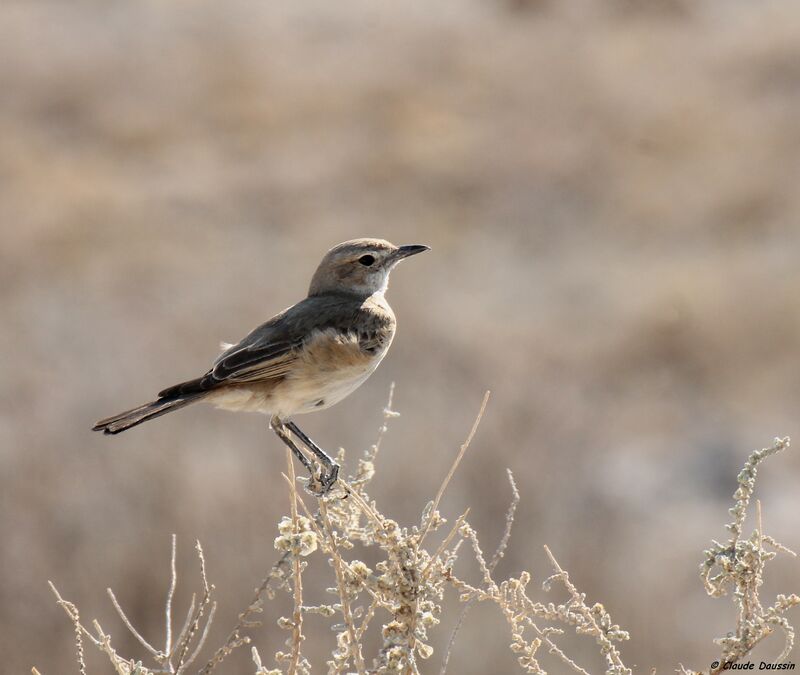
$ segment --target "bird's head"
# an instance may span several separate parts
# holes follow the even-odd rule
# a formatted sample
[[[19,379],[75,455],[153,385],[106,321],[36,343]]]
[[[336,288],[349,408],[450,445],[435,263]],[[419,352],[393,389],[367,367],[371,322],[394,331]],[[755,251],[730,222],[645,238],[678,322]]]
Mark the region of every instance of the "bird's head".
[[[309,296],[315,296],[327,293],[349,293],[366,296],[386,290],[391,270],[402,260],[412,255],[429,250],[427,245],[411,245],[397,246],[385,240],[364,238],[347,241],[337,245],[327,252],[313,276],[309,290]]]

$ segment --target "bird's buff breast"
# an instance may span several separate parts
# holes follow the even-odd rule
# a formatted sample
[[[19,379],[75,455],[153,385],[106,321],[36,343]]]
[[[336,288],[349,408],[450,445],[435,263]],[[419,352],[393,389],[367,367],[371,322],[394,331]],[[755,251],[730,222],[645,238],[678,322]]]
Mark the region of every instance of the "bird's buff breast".
[[[260,412],[285,418],[304,413],[327,408],[340,401],[360,386],[378,366],[388,350],[393,335],[389,334],[384,343],[373,353],[362,351],[355,335],[343,335],[332,330],[317,331],[308,339],[285,376],[272,382],[252,383],[221,391],[213,397],[213,403],[218,407],[231,410]]]

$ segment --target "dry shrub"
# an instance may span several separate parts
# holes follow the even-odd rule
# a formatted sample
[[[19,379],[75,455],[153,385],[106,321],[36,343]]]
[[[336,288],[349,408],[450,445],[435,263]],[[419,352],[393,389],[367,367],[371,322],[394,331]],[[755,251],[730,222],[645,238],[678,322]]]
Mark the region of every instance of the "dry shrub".
[[[589,603],[545,545],[554,573],[542,585],[545,592],[557,581],[567,592],[561,604],[533,599],[528,571],[499,582],[492,575],[509,542],[519,495],[512,473],[507,471],[512,495],[500,544],[488,562],[466,512],[448,526],[438,507],[448,484],[475,433],[488,401],[488,391],[474,424],[434,499],[424,507],[418,525],[403,527],[385,515],[367,492],[388,421],[398,414],[391,410],[391,393],[376,443],[358,460],[354,474],[340,480],[332,492],[317,501],[315,511],[306,503],[310,498],[298,490],[291,455],[287,450],[288,515],[279,522],[275,548],[282,553],[223,643],[197,672],[209,675],[235,650],[251,642],[250,632],[259,626],[265,603],[282,590],[293,598],[293,612],[276,620],[287,633],[286,649],[274,654],[274,667],[267,667],[255,647],[251,647],[256,675],[307,674],[313,669],[302,653],[304,616],[311,613],[329,618],[336,642],[326,666],[328,673],[420,673],[433,654],[428,635],[442,620],[445,589],[456,588],[461,606],[446,609],[460,613],[438,669],[444,675],[463,619],[474,602],[494,602],[510,628],[510,647],[523,671],[540,675],[546,672],[538,659],[543,649],[575,672],[589,674],[558,645],[566,630],[592,638],[605,661],[606,675],[630,675],[616,644],[629,639],[629,634],[614,623],[601,603]],[[752,453],[739,476],[729,540],[724,544],[714,541],[700,569],[708,595],[719,597],[731,592],[739,614],[735,631],[715,641],[723,650],[712,674],[748,655],[755,646],[778,629],[784,633],[785,646],[777,660],[786,660],[793,645],[794,632],[784,613],[800,603],[798,595],[778,595],[774,603],[765,607],[758,596],[766,564],[779,552],[793,553],[763,532],[758,503],[756,528],[748,538],[743,537],[743,527],[760,461],[790,446],[788,439],[776,439],[771,447]],[[111,645],[110,637],[95,620],[93,633],[83,626],[76,606],[53,591],[75,627],[78,669],[84,675],[83,638],[107,654],[118,675],[178,674],[187,672],[202,651],[215,611],[214,587],[207,580],[202,548],[197,544],[201,584],[199,596],[193,596],[181,631],[172,639],[172,599],[176,585],[175,540],[173,536],[171,580],[165,605],[166,627],[163,649],[150,645],[131,624],[109,588],[111,600],[124,625],[135,636],[154,665],[146,666],[140,658],[122,658]],[[303,592],[303,574],[312,556],[323,556],[331,569],[331,601],[308,605]],[[454,565],[464,549],[470,550],[480,569],[480,578],[471,582],[455,574]],[[372,568],[350,555],[356,544],[373,550],[380,561]],[[365,637],[380,626],[378,651],[368,655]],[[686,675],[701,672],[679,668]]]

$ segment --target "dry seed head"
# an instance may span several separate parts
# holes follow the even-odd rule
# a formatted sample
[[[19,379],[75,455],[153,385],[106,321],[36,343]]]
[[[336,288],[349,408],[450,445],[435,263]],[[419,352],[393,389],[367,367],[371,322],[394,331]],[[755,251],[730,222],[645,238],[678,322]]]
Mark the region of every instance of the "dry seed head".
[[[315,551],[318,547],[318,539],[309,519],[303,516],[297,516],[297,528],[295,531],[292,519],[288,516],[284,516],[278,526],[280,536],[276,537],[274,544],[275,548],[281,551],[290,552],[294,555],[302,556],[306,556]]]

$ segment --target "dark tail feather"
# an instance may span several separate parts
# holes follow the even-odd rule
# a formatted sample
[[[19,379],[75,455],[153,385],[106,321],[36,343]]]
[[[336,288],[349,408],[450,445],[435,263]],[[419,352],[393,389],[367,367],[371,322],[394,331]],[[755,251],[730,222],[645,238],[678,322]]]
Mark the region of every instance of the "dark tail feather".
[[[209,388],[208,375],[174,385],[163,390],[158,393],[159,399],[184,397],[192,395],[197,395],[208,391]]]
[[[200,398],[201,394],[190,395],[162,398],[97,422],[93,427],[92,431],[102,431],[106,434],[117,434],[144,422],[184,407]]]

